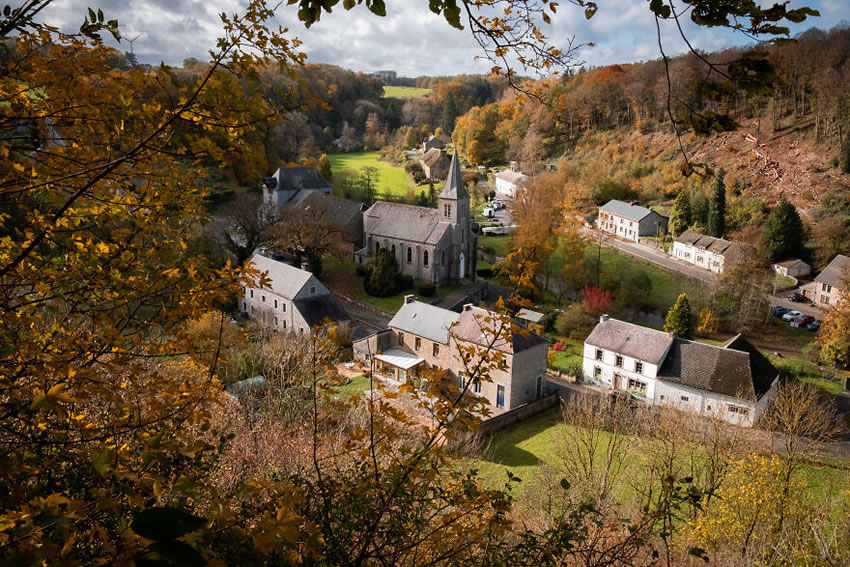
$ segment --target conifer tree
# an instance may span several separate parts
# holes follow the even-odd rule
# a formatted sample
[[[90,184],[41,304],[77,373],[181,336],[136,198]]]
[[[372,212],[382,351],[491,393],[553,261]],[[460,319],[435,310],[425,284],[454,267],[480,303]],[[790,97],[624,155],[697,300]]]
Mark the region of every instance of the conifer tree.
[[[805,253],[804,240],[805,235],[802,221],[795,207],[783,195],[776,207],[769,216],[765,224],[763,235],[764,241],[770,253],[771,260],[776,261],[791,258],[798,258]]]
[[[664,330],[668,332],[675,332],[677,336],[687,339],[692,338],[694,333],[694,317],[691,310],[686,293],[682,293],[668,312],[665,321]]]
[[[707,232],[710,236],[721,238],[724,236],[726,228],[725,223],[726,199],[726,188],[724,180],[725,171],[721,168],[717,175],[709,205]]]
[[[692,213],[690,199],[686,191],[683,189],[678,194],[674,202],[670,223],[670,231],[673,236],[677,236],[689,228],[692,222]]]

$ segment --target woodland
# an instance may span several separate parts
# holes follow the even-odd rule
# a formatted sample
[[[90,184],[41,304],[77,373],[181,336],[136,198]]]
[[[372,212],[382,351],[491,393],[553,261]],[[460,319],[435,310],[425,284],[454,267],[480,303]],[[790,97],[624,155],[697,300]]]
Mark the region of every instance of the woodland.
[[[0,286],[0,563],[12,565],[520,565],[847,564],[850,535],[846,480],[826,488],[802,473],[832,438],[834,419],[816,391],[791,381],[782,388],[765,428],[774,433],[742,441],[718,420],[693,425],[675,413],[636,414],[629,408],[577,402],[563,414],[577,432],[566,439],[564,466],[541,469],[536,500],[516,496],[521,479],[509,473],[495,486],[481,481],[475,463],[487,444],[475,433],[486,404],[466,390],[506,363],[492,345],[515,332],[510,316],[524,301],[514,296],[481,322],[493,342],[460,350],[469,379],[461,390],[436,370],[401,392],[412,405],[431,414],[423,424],[373,382],[364,394],[339,395],[347,381],[336,367],[352,337],[344,327],[301,336],[232,325],[233,302],[243,286],[267,284],[267,278],[235,256],[217,255],[203,236],[211,217],[209,168],[230,172],[241,183],[255,183],[278,164],[315,156],[352,127],[357,145],[367,147],[371,135],[406,136],[415,126],[432,133],[452,97],[457,114],[445,123],[471,163],[479,163],[468,123],[498,101],[514,100],[517,115],[542,107],[536,85],[525,85],[526,99],[507,92],[524,84],[503,58],[507,50],[519,55],[529,73],[570,64],[569,53],[551,45],[544,32],[557,4],[503,0],[509,17],[493,19],[480,2],[431,1],[428,6],[451,26],[468,28],[500,78],[454,78],[428,85],[433,93],[414,103],[380,99],[379,83],[334,67],[309,66],[296,40],[271,24],[275,6],[252,0],[241,13],[221,15],[221,36],[207,63],[185,62],[183,68],[132,66],[101,39],[120,36],[118,23],[100,10],[83,12],[79,32],[66,34],[39,21],[38,13],[51,0],[27,0],[0,16]],[[732,25],[730,16],[751,34],[782,37],[786,20],[798,22],[815,12],[733,1],[717,12],[708,1],[693,1],[691,17],[698,25]],[[803,91],[788,112],[817,113],[818,137],[847,136],[831,108]],[[268,378],[267,390],[249,403],[236,403],[222,389],[235,376],[259,372]],[[616,115],[597,114],[558,122],[568,128],[638,127],[631,110],[620,108]],[[535,285],[534,261],[512,254],[508,272],[514,289]],[[304,25],[315,25],[336,0],[292,0]],[[557,201],[556,209],[529,208],[527,218],[552,223],[553,210],[572,220],[576,204]],[[730,126],[725,112],[701,105],[703,130]],[[387,11],[382,0],[344,2],[343,9],[366,8],[377,18]],[[745,57],[744,69],[761,69],[746,84],[754,88],[771,75]],[[660,0],[647,7],[669,24],[675,14]],[[637,501],[620,498],[625,476],[630,482]],[[578,0],[588,18],[605,6]],[[542,188],[557,195],[557,171]],[[701,166],[695,159],[681,168],[694,176]],[[522,140],[545,133],[517,127]],[[564,85],[602,71],[571,74]]]

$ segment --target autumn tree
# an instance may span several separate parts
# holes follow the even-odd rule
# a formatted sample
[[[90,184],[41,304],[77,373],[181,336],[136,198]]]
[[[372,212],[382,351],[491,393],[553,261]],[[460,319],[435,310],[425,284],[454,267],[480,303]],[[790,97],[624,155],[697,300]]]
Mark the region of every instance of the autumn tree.
[[[670,220],[670,231],[673,236],[677,236],[689,228],[692,222],[692,216],[689,196],[685,190],[680,190],[675,199]]]
[[[822,326],[814,342],[820,350],[820,357],[824,362],[835,366],[846,365],[850,360],[850,271],[845,269],[840,281],[838,300],[835,305],[831,306],[824,317]]]
[[[777,261],[792,258],[799,258],[805,254],[805,229],[801,218],[793,204],[783,195],[768,217],[764,226],[763,237],[771,259]]]
[[[726,187],[724,179],[725,173],[723,169],[720,169],[716,177],[709,203],[707,230],[708,235],[720,238],[724,237],[726,230],[726,223],[725,219],[726,211]]]
[[[668,332],[674,332],[678,336],[685,339],[689,339],[693,338],[695,324],[693,314],[686,294],[682,293],[678,297],[676,301],[667,314],[665,320],[664,330]]]
[[[330,161],[327,154],[323,153],[320,157],[318,161],[318,171],[321,176],[329,182],[333,181],[333,174]]]
[[[333,228],[324,211],[320,211],[315,208],[304,208],[292,206],[282,209],[278,214],[278,219],[274,226],[269,230],[269,243],[276,250],[282,251],[291,256],[299,268],[305,262],[309,270],[318,277],[322,272],[322,259],[331,245],[331,235]]]
[[[597,287],[585,286],[582,291],[582,304],[586,310],[597,318],[604,314],[609,313],[613,305],[613,301],[611,292],[601,287]]]

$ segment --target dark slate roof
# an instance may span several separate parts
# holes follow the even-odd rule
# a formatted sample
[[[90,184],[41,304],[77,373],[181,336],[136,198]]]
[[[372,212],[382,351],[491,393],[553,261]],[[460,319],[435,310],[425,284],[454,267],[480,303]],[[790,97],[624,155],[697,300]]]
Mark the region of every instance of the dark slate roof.
[[[723,395],[754,401],[760,399],[769,389],[779,372],[757,349],[739,335],[721,347],[675,338],[669,353],[658,371],[657,379]]]
[[[335,295],[331,294],[324,294],[294,300],[295,306],[304,318],[307,323],[311,328],[322,325],[326,319],[337,322],[351,321],[351,318],[337,299]]]
[[[713,252],[723,255],[733,247],[733,243],[725,239],[713,237],[689,230],[687,230],[674,239],[677,241],[684,243]]]
[[[405,302],[387,326],[438,342],[448,345],[448,337],[449,329],[458,318],[458,314],[449,310],[411,299]]]
[[[669,333],[613,319],[608,319],[599,323],[585,340],[586,344],[621,354],[654,364],[659,364],[673,341],[673,336]]]
[[[841,282],[845,266],[850,271],[850,258],[839,254],[828,265],[814,280],[819,283],[824,283],[833,287],[841,288]]]
[[[364,213],[369,218],[374,219],[370,229],[371,234],[375,236],[382,236],[401,240],[434,244],[438,243],[449,227],[449,223],[442,221],[438,210],[430,208],[403,204],[378,201]]]
[[[456,339],[487,347],[491,344],[494,349],[510,354],[521,352],[535,346],[549,343],[544,337],[513,324],[511,326],[511,338],[510,342],[501,336],[493,343],[494,331],[501,327],[502,323],[497,313],[473,306],[466,306],[457,320],[457,324],[452,330],[453,335]]]
[[[322,189],[331,186],[319,173],[314,167],[304,166],[298,167],[287,167],[278,169],[277,175],[280,189],[285,190],[314,189]]]
[[[606,212],[628,219],[635,221],[639,221],[648,215],[652,212],[650,209],[617,200],[612,200],[600,207],[600,211]]]
[[[362,215],[363,209],[362,203],[319,192],[310,192],[300,204],[300,209],[307,211],[318,211],[327,222],[334,228],[341,229],[357,216]]]
[[[452,157],[445,188],[439,195],[440,198],[456,199],[463,198],[470,198],[465,186],[462,176],[457,150],[454,150]]]

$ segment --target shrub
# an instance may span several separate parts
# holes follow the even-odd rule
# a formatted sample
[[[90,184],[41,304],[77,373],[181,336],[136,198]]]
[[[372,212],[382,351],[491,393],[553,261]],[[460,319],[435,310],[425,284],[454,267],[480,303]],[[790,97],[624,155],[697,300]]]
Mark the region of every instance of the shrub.
[[[480,268],[476,270],[479,277],[485,278],[489,278],[493,276],[493,273],[491,268]]]
[[[395,291],[398,292],[411,289],[414,287],[414,279],[411,275],[407,274],[403,274],[399,273],[396,277],[395,284]]]
[[[430,283],[425,283],[420,285],[418,289],[420,295],[424,297],[434,297],[436,290],[434,284]]]
[[[584,339],[590,334],[596,322],[596,318],[592,314],[585,310],[581,304],[573,304],[566,310],[558,315],[555,324],[556,331],[561,335],[576,339]]]
[[[565,346],[563,342],[556,342],[552,347],[555,351],[559,351],[560,352],[565,351]]]
[[[355,271],[358,276],[363,277],[369,276],[368,275],[368,269],[366,265],[361,264],[357,264],[356,267]]]

